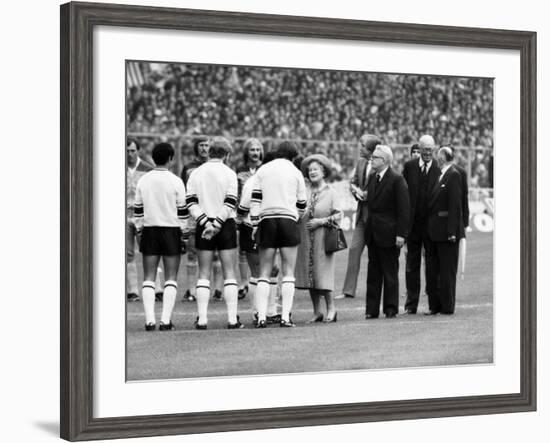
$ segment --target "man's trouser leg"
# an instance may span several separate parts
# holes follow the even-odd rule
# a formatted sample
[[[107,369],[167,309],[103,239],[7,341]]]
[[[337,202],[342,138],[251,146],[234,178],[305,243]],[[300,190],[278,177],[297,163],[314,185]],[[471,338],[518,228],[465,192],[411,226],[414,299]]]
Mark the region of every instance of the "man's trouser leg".
[[[351,296],[355,296],[359,271],[360,271],[361,259],[365,246],[365,223],[359,220],[353,233],[351,243],[348,254],[348,260],[345,278],[344,282],[343,293]]]

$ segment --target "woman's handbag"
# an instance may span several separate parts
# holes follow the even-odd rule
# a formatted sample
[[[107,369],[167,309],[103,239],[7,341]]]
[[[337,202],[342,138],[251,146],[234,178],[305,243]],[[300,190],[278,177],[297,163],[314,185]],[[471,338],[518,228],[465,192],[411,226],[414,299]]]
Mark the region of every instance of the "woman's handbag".
[[[329,254],[346,249],[347,248],[347,244],[344,233],[337,223],[332,222],[327,226],[325,228],[325,240],[324,238],[325,253]]]

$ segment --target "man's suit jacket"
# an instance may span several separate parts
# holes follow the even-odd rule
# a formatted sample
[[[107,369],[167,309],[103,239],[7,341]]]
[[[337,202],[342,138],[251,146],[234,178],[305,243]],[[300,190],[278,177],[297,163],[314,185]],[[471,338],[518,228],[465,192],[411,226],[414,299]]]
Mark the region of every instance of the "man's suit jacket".
[[[410,218],[411,232],[414,225],[417,207],[417,201],[420,182],[420,176],[421,172],[420,165],[420,159],[412,159],[405,163],[403,171],[403,176],[406,180],[409,192],[410,206],[411,207]],[[441,172],[434,159],[432,163],[429,170],[428,170],[426,198],[429,201],[430,194],[438,180]]]
[[[429,212],[428,227],[428,234],[431,240],[437,242],[441,242],[448,241],[449,236],[455,236],[457,240],[461,238],[460,236],[464,231],[464,227],[462,211],[462,190],[460,173],[452,166],[446,170],[444,174],[434,187],[429,198],[428,208]]]
[[[456,164],[453,164],[453,167],[458,171],[460,175],[461,191],[462,192],[461,197],[462,210],[463,226],[464,230],[467,227],[469,226],[469,203],[468,180],[468,175],[465,169],[460,166]],[[465,237],[465,231],[461,232],[460,238]]]
[[[351,183],[357,186],[362,190],[367,190],[366,170],[368,165],[368,160],[364,158],[360,158],[355,169],[355,171],[351,180]],[[356,215],[356,222],[361,221],[366,223],[368,213],[366,201],[358,201]]]
[[[367,198],[368,215],[365,232],[365,239],[368,246],[373,243],[380,247],[388,247],[395,246],[396,238],[398,236],[406,238],[408,234],[410,211],[409,195],[406,182],[401,175],[388,168],[384,175],[378,184],[376,173],[370,174],[367,186],[368,193]]]

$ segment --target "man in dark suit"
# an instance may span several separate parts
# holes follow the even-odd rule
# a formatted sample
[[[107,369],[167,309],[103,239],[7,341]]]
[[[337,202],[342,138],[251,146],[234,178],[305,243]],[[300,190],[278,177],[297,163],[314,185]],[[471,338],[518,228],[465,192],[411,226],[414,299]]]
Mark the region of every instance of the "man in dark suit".
[[[342,294],[336,296],[335,299],[341,299],[345,297],[351,298],[355,297],[358,276],[360,268],[361,257],[365,246],[365,227],[368,213],[366,200],[367,192],[367,180],[372,171],[371,160],[371,156],[376,146],[382,143],[381,139],[377,135],[365,134],[360,139],[360,143],[359,160],[350,183],[350,190],[357,201],[356,223],[348,253],[348,261]]]
[[[370,175],[367,186],[367,205],[368,213],[365,230],[365,240],[368,247],[368,260],[366,318],[370,319],[379,317],[380,303],[383,287],[383,312],[387,318],[394,318],[398,312],[398,281],[399,255],[408,233],[410,210],[409,196],[406,183],[403,177],[392,170],[391,165],[393,158],[391,148],[383,145],[378,145],[371,157],[372,167],[375,172]]]
[[[407,182],[411,209],[409,234],[407,240],[406,271],[406,282],[407,296],[404,309],[406,314],[416,314],[418,306],[421,286],[421,279],[420,275],[422,252],[423,247],[427,257],[433,254],[433,245],[428,236],[428,201],[430,193],[440,176],[440,170],[433,158],[433,152],[435,148],[435,143],[433,137],[429,135],[424,135],[419,139],[420,157],[409,161],[404,165],[403,176]],[[426,266],[426,282],[433,282],[427,274],[431,269]],[[426,289],[428,293],[432,290],[427,284]]]
[[[454,161],[453,166],[460,174],[461,192],[461,204],[463,224],[459,239],[466,238],[465,231],[469,224],[469,197],[468,178],[468,174],[466,170],[455,162]],[[443,145],[440,147],[448,147],[452,151],[454,156],[455,152],[454,148],[450,145]]]
[[[432,281],[428,284],[438,290],[428,292],[430,308],[429,315],[442,314],[453,314],[455,309],[456,289],[456,276],[458,264],[459,241],[464,230],[462,203],[463,193],[461,183],[461,175],[453,165],[453,151],[448,147],[443,147],[438,150],[437,159],[441,172],[441,176],[431,192],[429,203],[428,234],[434,245],[434,254],[426,264],[431,268],[429,275]]]

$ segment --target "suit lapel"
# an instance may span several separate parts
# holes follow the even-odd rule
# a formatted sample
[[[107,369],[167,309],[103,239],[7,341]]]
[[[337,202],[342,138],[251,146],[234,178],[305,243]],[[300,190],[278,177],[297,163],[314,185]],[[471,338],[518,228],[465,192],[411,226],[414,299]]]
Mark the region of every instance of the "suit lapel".
[[[359,188],[364,189],[362,190],[366,189],[367,183],[365,175],[366,175],[366,169],[368,165],[368,163],[365,159],[361,159],[361,161],[358,165]]]
[[[412,184],[413,182],[415,186],[418,186],[420,175],[420,161],[418,158],[417,160],[414,167],[413,167],[411,172],[412,176],[411,178]]]
[[[435,162],[436,161],[432,160],[432,164],[428,172],[428,188],[429,190],[433,190],[435,186],[436,186],[440,175],[439,169],[435,166]]]
[[[442,186],[446,184],[448,177],[448,173],[451,168],[448,168],[443,175],[440,180],[436,179],[436,183],[432,191],[431,198],[431,202],[432,202],[436,199],[440,192],[442,188]]]
[[[389,168],[388,168],[379,183],[377,183],[375,192],[374,197],[375,198],[380,194],[382,190],[386,185],[389,180],[389,177],[391,173],[391,169]],[[375,174],[373,180],[376,180]]]

